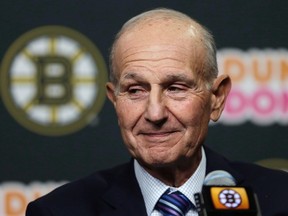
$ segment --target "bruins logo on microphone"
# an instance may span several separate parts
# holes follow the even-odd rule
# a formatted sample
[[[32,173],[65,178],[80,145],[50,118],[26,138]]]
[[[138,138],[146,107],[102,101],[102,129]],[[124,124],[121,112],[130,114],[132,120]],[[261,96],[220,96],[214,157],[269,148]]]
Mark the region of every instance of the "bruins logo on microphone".
[[[211,192],[211,196],[215,209],[249,209],[249,202],[247,194],[245,188],[237,187],[212,187],[210,188]]]
[[[13,117],[24,127],[36,133],[53,136],[68,134],[76,131],[82,128],[92,120],[102,108],[105,98],[105,85],[107,78],[107,69],[102,55],[92,42],[83,35],[78,32],[68,28],[59,26],[45,26],[33,30],[23,35],[14,42],[5,55],[2,63],[0,80],[1,84],[1,92],[4,104]]]

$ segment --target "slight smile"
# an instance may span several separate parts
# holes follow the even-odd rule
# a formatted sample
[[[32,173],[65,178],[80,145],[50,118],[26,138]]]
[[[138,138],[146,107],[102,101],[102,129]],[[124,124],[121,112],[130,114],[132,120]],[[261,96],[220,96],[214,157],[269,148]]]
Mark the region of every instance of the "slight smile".
[[[144,136],[142,137],[149,142],[157,142],[159,143],[166,142],[171,139],[171,135],[172,136],[179,132],[180,131],[166,131],[164,132],[147,132],[139,133],[140,136]]]

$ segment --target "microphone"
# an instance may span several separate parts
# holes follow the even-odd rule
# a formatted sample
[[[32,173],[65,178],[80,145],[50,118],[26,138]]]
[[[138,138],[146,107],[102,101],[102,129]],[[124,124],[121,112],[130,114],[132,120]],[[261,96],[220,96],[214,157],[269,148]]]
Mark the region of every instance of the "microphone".
[[[202,193],[198,193],[194,194],[197,212],[198,212],[199,216],[261,216],[258,203],[256,194],[254,194],[251,188],[246,186],[237,186],[236,181],[233,176],[229,173],[223,170],[217,170],[210,173],[206,176],[204,180],[204,184],[202,189]]]

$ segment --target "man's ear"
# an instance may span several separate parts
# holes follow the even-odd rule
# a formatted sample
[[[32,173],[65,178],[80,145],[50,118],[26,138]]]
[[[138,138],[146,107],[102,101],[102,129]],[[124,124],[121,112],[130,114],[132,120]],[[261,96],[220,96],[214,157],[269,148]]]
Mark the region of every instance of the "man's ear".
[[[227,99],[229,93],[232,85],[230,77],[227,75],[221,75],[217,77],[213,84],[212,91],[212,97],[211,110],[210,119],[214,121],[215,122],[219,119],[224,108],[226,99]]]
[[[106,92],[107,96],[114,106],[115,106],[116,100],[115,90],[115,86],[112,82],[108,82],[107,84],[106,82]]]

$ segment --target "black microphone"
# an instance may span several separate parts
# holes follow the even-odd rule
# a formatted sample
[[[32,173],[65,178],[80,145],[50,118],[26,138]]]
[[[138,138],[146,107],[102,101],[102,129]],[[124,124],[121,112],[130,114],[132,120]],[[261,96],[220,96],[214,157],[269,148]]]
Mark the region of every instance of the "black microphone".
[[[197,212],[198,212],[199,216],[261,216],[256,194],[254,194],[251,188],[242,186],[236,186],[236,181],[232,175],[225,171],[221,170],[217,170],[210,173],[205,177],[202,192],[194,194]]]

